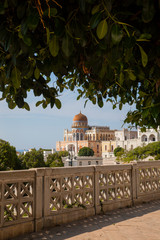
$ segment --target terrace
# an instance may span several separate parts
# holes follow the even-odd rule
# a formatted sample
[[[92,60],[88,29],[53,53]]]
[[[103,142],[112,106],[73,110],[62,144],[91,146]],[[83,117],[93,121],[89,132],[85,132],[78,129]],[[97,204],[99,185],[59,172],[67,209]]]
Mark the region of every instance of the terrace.
[[[84,234],[86,230],[94,234],[102,234],[102,239],[108,239],[103,236],[102,226],[112,228],[124,220],[137,218],[137,216],[141,217],[146,210],[146,215],[150,214],[154,215],[154,211],[158,211],[159,205],[159,201],[149,204],[150,207],[144,207],[147,205],[139,205],[145,202],[160,199],[160,161],[155,161],[151,162],[143,162],[135,164],[130,164],[107,166],[73,167],[69,168],[43,168],[20,171],[0,172],[0,240],[9,239],[28,233],[32,233],[29,238],[27,239],[32,239],[32,236],[38,236],[35,238],[43,239],[43,234],[48,234],[56,236],[56,231],[60,231],[59,239],[65,239],[65,236],[60,236],[62,233],[68,231],[63,229],[71,228],[76,224],[82,227],[77,229],[79,235]],[[70,237],[76,237],[72,239],[77,239],[74,230],[69,230]],[[134,206],[133,208],[122,209],[118,210],[116,209]],[[49,227],[54,227],[50,230],[42,230]],[[60,227],[56,225],[67,224]],[[77,221],[77,220],[86,218],[85,220]],[[155,223],[153,227],[160,225]],[[149,228],[151,223],[148,220]],[[159,239],[157,238],[147,238],[150,239]],[[87,226],[85,230],[83,225]],[[149,217],[154,222],[153,218]],[[92,239],[90,235],[87,236]],[[39,233],[33,233],[39,231]]]

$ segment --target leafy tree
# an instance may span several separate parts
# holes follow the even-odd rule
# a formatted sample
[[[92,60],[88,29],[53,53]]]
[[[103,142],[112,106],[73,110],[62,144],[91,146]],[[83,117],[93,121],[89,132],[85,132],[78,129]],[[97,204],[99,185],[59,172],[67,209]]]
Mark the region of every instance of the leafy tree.
[[[64,165],[62,160],[63,159],[61,158],[69,155],[68,151],[59,151],[61,152],[52,153],[54,154],[49,154],[47,158],[46,166],[53,167],[63,167]]]
[[[49,103],[51,107],[55,106],[61,109],[61,103],[58,98],[59,94],[67,88],[73,91],[77,86],[79,95],[78,99],[83,97],[102,107],[105,101],[111,101],[114,108],[118,106],[120,110],[125,103],[131,104],[136,103],[136,110],[128,113],[125,122],[145,127],[147,126],[156,128],[160,123],[160,38],[159,29],[160,17],[159,10],[160,8],[158,0],[132,1],[134,0],[88,0],[48,1],[36,0],[32,1],[26,0],[1,0],[0,7],[0,90],[2,93],[2,99],[6,99],[8,106],[12,109],[16,106],[29,110],[29,106],[25,100],[27,96],[28,91],[33,90],[35,96],[42,96],[44,100],[36,102],[36,106],[42,105],[45,109]],[[56,77],[55,85],[51,84],[51,73],[54,73]]]
[[[20,157],[21,159],[23,168],[27,169],[32,168],[46,167],[45,166],[45,164],[43,155],[43,151],[39,150],[37,151],[36,149],[32,149],[32,150],[24,154]]]
[[[67,157],[69,154],[69,152],[67,151],[59,151],[58,154],[59,157]]]
[[[78,156],[93,156],[94,155],[94,151],[90,148],[88,147],[84,147],[80,149],[78,153]]]
[[[143,159],[149,156],[154,156],[156,161],[157,160],[160,159],[159,156],[160,158],[160,142],[156,142],[154,143],[150,143],[147,145],[142,147],[138,147],[125,153],[122,157],[121,155],[120,161],[121,160],[125,162],[130,162],[130,161]]]
[[[124,152],[124,149],[122,147],[118,147],[114,149],[114,155],[116,156],[120,155],[118,154],[121,153],[121,156]]]
[[[21,166],[20,161],[19,161],[17,156],[15,147],[11,146],[8,141],[7,143],[6,141],[0,139],[0,170],[2,171],[6,170],[21,169]]]

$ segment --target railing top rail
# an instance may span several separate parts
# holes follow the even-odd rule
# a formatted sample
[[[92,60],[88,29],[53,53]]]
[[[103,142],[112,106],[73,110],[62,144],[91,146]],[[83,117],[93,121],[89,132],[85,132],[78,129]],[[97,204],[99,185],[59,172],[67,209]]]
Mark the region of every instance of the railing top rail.
[[[160,160],[155,160],[157,161],[149,161],[137,162],[137,166],[138,168],[141,167],[149,167],[160,166]]]
[[[44,176],[57,175],[61,175],[72,174],[70,175],[76,174],[83,173],[81,174],[86,173],[93,173],[94,171],[94,166],[89,166],[85,167],[64,167],[48,168],[41,168],[41,169],[39,168],[35,169],[35,170],[37,174],[37,176]]]
[[[34,170],[14,170],[12,171],[0,171],[0,181],[3,180],[12,180],[23,179],[25,180],[27,178],[34,178],[36,173]]]
[[[120,165],[115,165],[101,166],[95,166],[96,171],[110,171],[123,170],[127,170],[132,168],[132,164],[118,164]]]

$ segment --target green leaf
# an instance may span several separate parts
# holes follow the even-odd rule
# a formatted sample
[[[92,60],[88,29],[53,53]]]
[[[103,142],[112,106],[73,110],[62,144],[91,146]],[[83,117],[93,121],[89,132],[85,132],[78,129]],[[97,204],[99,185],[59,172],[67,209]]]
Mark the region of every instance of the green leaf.
[[[14,67],[11,74],[11,78],[13,85],[15,88],[19,88],[21,84],[21,74],[19,70],[20,69],[18,69],[15,67]]]
[[[38,80],[40,76],[40,72],[38,68],[36,66],[35,72],[34,70],[34,75],[37,80]]]
[[[58,39],[56,35],[55,35],[50,39],[49,44],[49,49],[52,56],[55,57],[58,55],[59,49],[59,43]]]
[[[43,101],[39,101],[36,103],[36,107],[37,107],[41,104],[42,104]]]
[[[92,99],[92,102],[95,106],[96,102],[96,98],[94,96]]]
[[[61,107],[61,101],[59,99],[55,99],[55,103],[57,108],[60,109]]]
[[[136,80],[136,77],[132,71],[133,70],[129,70],[127,71],[130,79],[134,81]]]
[[[122,103],[120,103],[119,106],[119,110],[123,109],[122,108]]]
[[[44,109],[47,108],[47,104],[46,101],[43,100],[42,106]]]
[[[100,7],[100,5],[95,5],[92,10],[91,12],[92,14],[93,15],[99,11]]]
[[[23,108],[24,108],[28,111],[30,111],[30,107],[29,107],[28,103],[25,102]]]
[[[91,17],[90,24],[92,30],[93,28],[94,30],[95,26],[96,28],[101,19],[101,12],[99,12],[95,14]]]
[[[25,35],[23,38],[24,43],[29,46],[33,45],[32,44],[32,42],[31,38]]]
[[[57,9],[55,8],[50,8],[50,16],[54,17],[55,16],[57,15]]]
[[[32,8],[32,12],[31,10],[30,14],[27,19],[28,28],[32,30],[35,30],[39,22],[39,18],[40,20],[38,12],[35,8],[34,11]]]
[[[46,26],[46,30],[47,40],[47,44],[49,44],[50,34],[50,32],[48,28]]]
[[[148,57],[144,50],[143,49],[140,45],[138,45],[140,50],[142,63],[143,67],[147,67],[146,66],[148,62]]]
[[[123,72],[120,72],[120,76],[119,81],[120,85],[122,85],[124,81],[124,76]]]
[[[112,27],[111,34],[112,41],[114,44],[118,44],[121,40],[123,36],[123,32],[121,28],[118,24],[114,24]]]
[[[103,20],[98,24],[97,29],[97,35],[99,39],[103,39],[107,33],[108,29],[108,25],[106,20],[105,19]]]
[[[142,18],[143,22],[147,23],[151,21],[153,19],[155,12],[155,10],[153,0],[147,0],[143,2]]]
[[[98,95],[98,105],[101,109],[103,107],[103,103],[102,96],[100,95]]]
[[[140,35],[139,39],[145,39],[150,40],[152,37],[152,35],[148,33],[144,33]]]
[[[68,57],[72,54],[73,48],[73,42],[71,38],[70,39],[68,35],[67,35],[63,38],[62,45],[62,50],[67,57]]]
[[[8,102],[8,106],[10,109],[14,109],[16,107],[16,103],[12,101],[14,100],[10,99]]]

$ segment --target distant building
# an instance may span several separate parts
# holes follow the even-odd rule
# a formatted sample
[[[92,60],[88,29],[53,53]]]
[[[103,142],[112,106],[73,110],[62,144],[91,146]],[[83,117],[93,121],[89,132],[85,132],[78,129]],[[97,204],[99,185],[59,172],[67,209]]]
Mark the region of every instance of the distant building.
[[[47,158],[49,154],[52,154],[56,152],[55,149],[43,149],[43,154],[45,163],[47,160]]]
[[[76,157],[72,159],[66,158],[68,157],[64,158],[63,159],[64,167],[75,166],[84,166],[99,165],[103,165],[103,161],[102,157],[89,156],[85,156],[83,157]]]
[[[66,150],[70,152],[73,156],[77,156],[79,151],[83,147],[90,147],[94,152],[94,157],[101,157],[105,160],[105,164],[110,159],[114,157],[114,148],[121,147],[128,151],[133,149],[139,146],[143,146],[149,143],[153,142],[160,141],[160,128],[156,131],[153,129],[147,129],[146,132],[141,132],[141,130],[136,131],[132,131],[127,129],[117,130],[112,130],[107,126],[89,126],[87,117],[80,112],[79,114],[75,115],[73,119],[73,123],[70,130],[66,129],[64,130],[64,134],[63,141],[58,141],[56,144],[56,150],[59,151]]]
[[[89,126],[87,117],[80,112],[80,113],[74,116],[73,121],[71,132],[67,129],[64,130],[64,140],[62,141],[58,141],[56,144],[56,150],[59,151],[66,150],[73,153],[76,157],[77,155],[79,150],[83,147],[89,147],[94,150],[94,154],[97,158],[102,156],[102,141],[109,140],[114,140],[115,138],[115,131],[110,129],[108,126]]]

